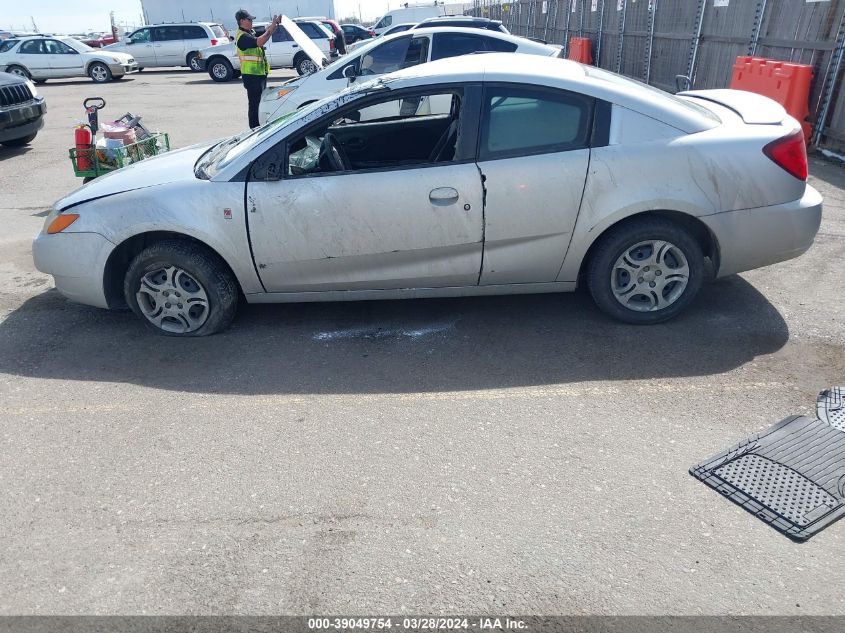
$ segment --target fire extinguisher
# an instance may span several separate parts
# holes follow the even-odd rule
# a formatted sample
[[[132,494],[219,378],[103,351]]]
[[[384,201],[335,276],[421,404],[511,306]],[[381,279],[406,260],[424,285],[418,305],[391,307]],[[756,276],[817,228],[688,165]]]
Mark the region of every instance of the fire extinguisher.
[[[93,169],[93,156],[94,146],[92,133],[88,125],[81,124],[75,127],[76,166],[78,171],[89,171]]]

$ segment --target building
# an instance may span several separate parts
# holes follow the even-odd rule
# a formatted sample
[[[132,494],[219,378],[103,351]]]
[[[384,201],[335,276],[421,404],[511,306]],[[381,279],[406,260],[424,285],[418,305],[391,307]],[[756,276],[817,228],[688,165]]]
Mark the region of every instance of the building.
[[[259,21],[269,21],[271,13],[288,15],[288,17],[307,16],[325,16],[331,18],[335,16],[333,0],[275,0],[271,3],[263,0],[242,0],[231,2],[223,0],[141,0],[144,19],[147,24],[182,21],[209,21],[222,23],[232,32],[237,26],[233,17],[238,9],[244,8],[252,12]]]

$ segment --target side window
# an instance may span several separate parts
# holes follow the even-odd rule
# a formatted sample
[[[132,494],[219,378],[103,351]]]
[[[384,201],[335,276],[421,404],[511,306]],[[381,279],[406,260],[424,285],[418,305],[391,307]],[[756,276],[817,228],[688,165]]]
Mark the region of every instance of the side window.
[[[383,98],[362,108],[353,106],[342,109],[328,120],[291,139],[288,144],[287,177],[310,176],[342,172],[407,167],[411,168],[457,161],[460,131],[459,124],[463,94],[461,90],[432,90]]]
[[[375,48],[371,50],[361,58],[359,74],[362,76],[371,75],[378,75],[395,71],[401,69],[405,62],[408,53],[411,37],[400,37]]]
[[[28,40],[21,45],[19,52],[21,54],[41,54],[45,53],[43,45],[43,40]]]
[[[498,52],[515,52],[519,46],[512,42],[491,37],[483,37],[484,43],[485,41],[486,50]]]
[[[54,40],[45,40],[44,44],[47,54],[72,54],[76,52],[68,46],[61,42]]]
[[[183,39],[183,32],[182,27],[176,26],[164,26],[162,27],[157,27],[153,28],[153,41],[159,42],[160,41],[174,41]]]
[[[8,52],[12,49],[19,43],[17,40],[10,39],[0,43],[0,53],[4,53]]]
[[[183,27],[183,33],[182,37],[185,39],[209,39],[205,31],[201,26],[193,25],[187,25]]]
[[[412,39],[407,51],[402,68],[406,68],[418,65],[426,62],[428,58],[429,41],[428,37],[417,37]]]
[[[133,43],[145,43],[151,41],[151,29],[141,29],[134,32],[130,37],[130,41]]]
[[[469,54],[476,52],[488,50],[486,46],[486,40],[494,39],[485,37],[460,33],[440,33],[434,35],[434,43],[433,48],[432,61],[447,58]]]
[[[480,160],[581,149],[589,146],[590,127],[593,99],[565,91],[544,91],[512,87],[492,87],[485,91],[481,133]]]
[[[292,41],[292,37],[289,34],[284,27],[279,27],[273,33],[271,37],[273,42],[279,42]]]
[[[298,25],[303,32],[311,39],[323,39],[328,37],[327,33],[326,33],[321,29],[314,24],[310,23],[298,23]]]

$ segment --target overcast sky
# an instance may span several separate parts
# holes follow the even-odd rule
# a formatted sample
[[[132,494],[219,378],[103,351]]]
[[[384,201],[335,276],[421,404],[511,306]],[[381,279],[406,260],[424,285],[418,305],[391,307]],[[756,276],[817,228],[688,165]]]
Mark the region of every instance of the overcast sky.
[[[117,22],[138,25],[141,21],[141,0],[39,0],[28,5],[18,0],[0,0],[0,28],[19,30],[31,30],[32,26],[30,16],[34,19],[38,29],[45,32],[70,33],[96,31],[107,31],[109,27],[109,12],[114,10]],[[364,20],[373,20],[388,9],[400,6],[405,0],[335,0],[336,13],[337,17],[346,17],[358,14],[360,8]],[[250,0],[244,0],[244,5],[248,9]]]

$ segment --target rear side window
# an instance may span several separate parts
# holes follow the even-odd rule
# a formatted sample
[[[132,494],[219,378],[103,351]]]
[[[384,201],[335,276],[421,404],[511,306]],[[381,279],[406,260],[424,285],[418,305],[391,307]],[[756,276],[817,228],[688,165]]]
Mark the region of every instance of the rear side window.
[[[183,27],[184,31],[183,35],[184,39],[203,39],[208,38],[208,36],[204,29],[200,26],[187,25]]]
[[[43,48],[43,40],[28,40],[23,43],[20,48],[19,53],[22,54],[42,54],[45,52]]]
[[[290,41],[293,39],[284,27],[279,27],[272,33],[271,40],[274,42],[281,42]]]
[[[328,34],[320,28],[314,24],[310,23],[298,23],[299,28],[311,39],[319,39],[328,38]]]
[[[215,24],[210,27],[215,37],[218,38],[224,39],[228,37],[227,33],[224,28],[220,25]]]
[[[164,26],[153,28],[153,41],[168,41],[183,40],[183,30],[181,26]]]
[[[593,100],[584,96],[562,91],[550,91],[509,87],[492,87],[485,90],[481,137],[480,156],[482,160],[534,154],[549,153],[585,148],[589,146]]]
[[[359,74],[363,76],[382,74],[397,71],[404,67],[409,51],[411,37],[400,37],[375,48],[362,56],[360,64]]]
[[[514,52],[517,48],[517,44],[479,35],[473,35],[461,33],[447,33],[445,34],[435,34],[432,61],[479,52],[491,51],[504,52]]]
[[[4,53],[8,52],[16,46],[19,42],[16,40],[7,40],[0,43],[0,53]]]

